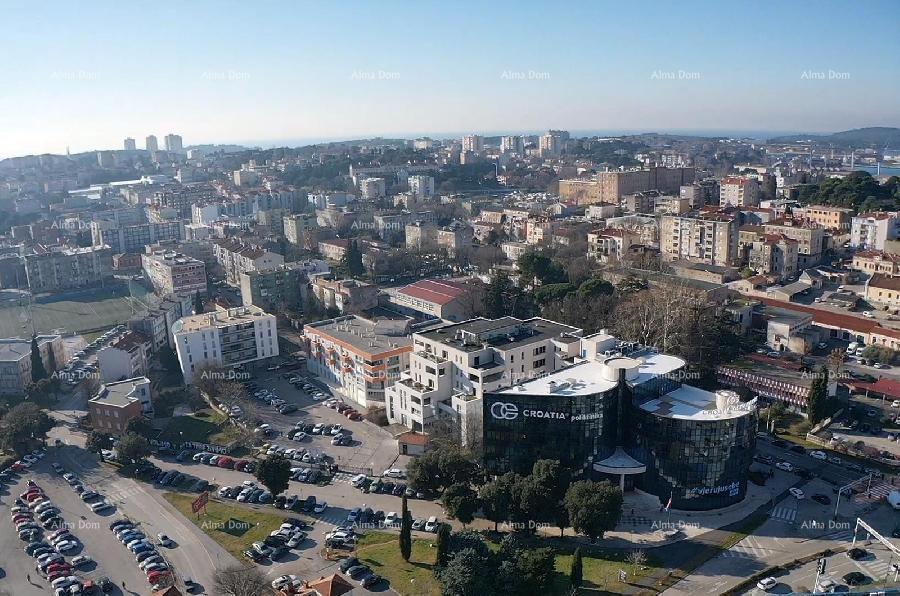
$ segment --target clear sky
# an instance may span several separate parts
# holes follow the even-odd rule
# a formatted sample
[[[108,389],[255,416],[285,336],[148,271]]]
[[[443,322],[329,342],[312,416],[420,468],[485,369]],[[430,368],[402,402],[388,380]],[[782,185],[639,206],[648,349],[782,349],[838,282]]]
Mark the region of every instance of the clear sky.
[[[141,149],[146,134],[181,133],[186,144],[236,142],[264,144],[311,139],[474,132],[495,133],[563,128],[573,131],[834,131],[865,126],[900,126],[900,5],[897,1],[607,2],[321,1],[62,1],[3,3],[0,54],[5,67],[0,90],[0,156],[122,147],[122,138],[133,136]]]

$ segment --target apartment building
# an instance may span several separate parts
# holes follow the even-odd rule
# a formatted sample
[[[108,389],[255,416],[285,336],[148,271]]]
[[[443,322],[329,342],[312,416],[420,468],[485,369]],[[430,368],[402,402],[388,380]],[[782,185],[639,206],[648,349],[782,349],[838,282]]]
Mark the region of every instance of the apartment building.
[[[670,194],[679,193],[681,186],[688,185],[694,181],[695,171],[693,167],[677,168],[653,167],[639,170],[599,172],[593,180],[559,180],[559,193],[562,200],[582,205],[596,203],[619,203],[624,196],[650,190],[658,190],[663,193]]]
[[[283,217],[283,223],[284,235],[287,241],[296,246],[305,247],[312,247],[316,237],[317,223],[315,214],[304,213],[300,214],[287,215]]]
[[[106,246],[78,248],[71,248],[59,246],[49,248],[39,245],[34,248],[35,252],[24,257],[29,289],[34,293],[61,291],[95,286],[99,285],[112,276],[112,250]]]
[[[256,306],[267,312],[280,313],[287,311],[302,312],[308,291],[309,277],[318,274],[327,274],[329,270],[328,264],[318,258],[313,260],[293,262],[264,271],[251,271],[241,273],[241,287],[242,305],[247,306]]]
[[[485,393],[554,371],[572,362],[579,352],[580,329],[539,318],[522,320],[510,316],[494,320],[478,318],[413,334],[409,367],[386,391],[388,420],[416,431],[426,430],[441,416],[455,424],[465,445],[480,439],[482,400]]]
[[[588,257],[604,263],[621,261],[626,252],[632,245],[637,243],[635,236],[626,230],[609,228],[587,233],[588,248],[587,255]]]
[[[782,281],[792,279],[798,275],[798,242],[780,234],[765,234],[751,243],[748,258],[748,267],[758,274],[775,275]]]
[[[152,285],[156,293],[161,296],[172,294],[180,295],[187,294],[193,295],[199,293],[204,296],[207,292],[207,286],[206,267],[203,261],[189,257],[180,253],[148,247],[145,253],[141,255],[142,263],[142,268],[146,277]]]
[[[508,154],[524,154],[524,144],[521,136],[503,136],[501,139],[501,153]]]
[[[125,253],[142,253],[145,246],[164,241],[178,241],[184,239],[184,227],[180,221],[170,221],[139,223],[123,225],[114,219],[102,219],[91,222],[92,245],[96,247],[105,245],[110,247],[114,254]]]
[[[383,198],[386,194],[386,184],[385,179],[372,177],[363,179],[360,183],[360,187],[361,197],[366,200],[373,200]]]
[[[829,206],[825,205],[811,205],[804,207],[799,207],[792,210],[793,217],[814,223],[824,228],[832,230],[849,231],[851,227],[851,222],[853,213],[853,209]]]
[[[318,243],[318,249],[324,259],[334,262],[340,262],[343,258],[350,244],[349,240],[338,238],[337,239],[325,240],[320,240]]]
[[[22,396],[25,392],[26,388],[34,382],[32,375],[31,348],[32,340],[28,338],[9,338],[0,340],[0,395],[7,396]],[[61,335],[38,335],[36,339],[44,368],[48,374],[52,374],[66,359],[64,344]]]
[[[853,217],[851,221],[851,234],[850,243],[851,247],[858,248],[884,251],[886,241],[896,240],[900,231],[900,212],[879,212],[863,214]]]
[[[216,190],[212,186],[205,184],[177,185],[167,185],[163,188],[155,192],[149,198],[149,205],[156,207],[168,207],[174,209],[179,218],[187,218],[191,217],[192,206],[196,204],[204,204],[217,198]]]
[[[97,354],[101,382],[105,383],[146,376],[149,371],[149,363],[153,349],[149,338],[137,332],[130,331],[109,346],[103,348]]]
[[[203,313],[181,318],[173,326],[175,346],[185,383],[189,384],[196,373],[205,368],[228,368],[277,356],[279,352],[276,317],[255,306],[243,306],[210,313]]]
[[[462,138],[462,152],[480,153],[484,151],[484,137],[477,135],[467,135]]]
[[[733,213],[719,212],[696,212],[680,216],[661,216],[659,243],[662,256],[668,260],[680,259],[716,265],[733,265],[737,262],[738,236],[738,218]]]
[[[92,427],[96,430],[115,435],[122,435],[126,430],[129,422],[133,419],[143,416],[153,416],[154,412],[151,398],[150,381],[145,377],[137,377],[102,385],[97,394],[88,401],[88,412]]]
[[[720,183],[720,188],[719,205],[723,207],[729,205],[739,207],[757,207],[759,204],[759,185],[756,178],[741,176],[727,176],[722,179]]]
[[[825,229],[815,224],[810,224],[792,219],[783,218],[764,224],[765,234],[779,234],[798,242],[798,269],[803,269],[818,264],[821,260],[824,245]]]
[[[865,296],[866,300],[875,303],[896,309],[900,306],[900,277],[889,276],[881,273],[874,273],[866,283]]]
[[[407,336],[409,320],[368,319],[354,315],[350,315],[304,326],[304,337],[308,343],[307,369],[334,386],[349,400],[366,408],[385,406],[385,389],[409,367],[409,355],[412,350],[412,340]]]
[[[317,275],[311,280],[311,290],[317,301],[326,309],[335,309],[342,314],[358,313],[376,307],[378,303],[378,287],[372,284],[352,279],[342,279],[329,275]]]
[[[861,271],[871,274],[879,273],[891,277],[900,275],[900,254],[891,253],[874,250],[865,250],[853,254],[852,268]]]
[[[248,243],[233,239],[216,239],[211,241],[216,259],[226,272],[226,280],[230,285],[240,286],[240,275],[244,272],[269,270],[284,264],[284,256],[271,252],[257,245]]]
[[[501,245],[501,249],[506,258],[514,263],[515,263],[525,254],[533,248],[524,242],[503,242]]]
[[[405,244],[407,248],[424,251],[429,251],[437,248],[437,234],[438,230],[437,226],[420,222],[416,222],[405,225]]]
[[[432,198],[434,195],[434,179],[432,176],[420,175],[408,176],[408,187],[411,194],[418,199],[425,200]]]
[[[452,257],[463,248],[471,245],[472,231],[470,227],[446,227],[437,230],[436,240],[438,248],[443,249],[446,253]]]
[[[175,322],[182,317],[190,315],[193,311],[194,297],[186,294],[182,296],[171,295],[165,298],[157,305],[150,308],[147,312],[136,315],[128,321],[128,328],[142,334],[150,339],[153,353],[157,353],[162,347],[167,346],[174,349],[174,339],[172,335],[172,328]]]

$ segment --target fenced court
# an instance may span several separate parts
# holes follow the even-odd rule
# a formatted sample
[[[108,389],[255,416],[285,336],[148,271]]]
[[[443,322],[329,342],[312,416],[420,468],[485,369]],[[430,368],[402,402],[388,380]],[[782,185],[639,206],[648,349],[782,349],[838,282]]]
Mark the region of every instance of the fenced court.
[[[145,311],[147,290],[138,284],[131,284],[131,292],[125,284],[118,284],[112,287],[90,289],[35,297],[30,307],[27,300],[0,303],[0,337],[28,337],[31,333],[31,317],[33,317],[35,332],[40,333],[59,332],[65,334],[88,332],[126,322],[133,314]]]

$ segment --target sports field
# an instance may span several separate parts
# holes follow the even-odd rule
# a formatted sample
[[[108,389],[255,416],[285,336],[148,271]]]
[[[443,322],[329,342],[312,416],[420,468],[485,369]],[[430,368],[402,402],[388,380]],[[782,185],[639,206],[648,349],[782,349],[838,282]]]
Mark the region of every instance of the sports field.
[[[124,285],[111,288],[83,290],[50,296],[36,297],[29,310],[28,304],[14,304],[6,303],[0,306],[0,337],[25,337],[31,334],[31,325],[29,311],[34,321],[34,327],[37,333],[57,332],[62,334],[79,333],[108,327],[125,322],[134,314],[145,310],[143,302],[148,291],[138,284],[132,284],[131,290],[136,300],[130,297],[128,289]]]

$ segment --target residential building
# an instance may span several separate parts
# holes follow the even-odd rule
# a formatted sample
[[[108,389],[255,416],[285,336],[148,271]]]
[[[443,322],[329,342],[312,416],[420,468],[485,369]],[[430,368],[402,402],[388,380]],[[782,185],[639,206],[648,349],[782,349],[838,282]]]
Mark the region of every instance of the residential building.
[[[520,155],[524,153],[524,144],[521,136],[503,136],[501,139],[501,152],[505,154],[513,154]]]
[[[114,435],[122,435],[126,430],[129,422],[133,419],[143,416],[153,417],[154,412],[151,396],[151,387],[150,380],[145,377],[138,377],[102,385],[98,393],[87,402],[89,417],[93,429]]]
[[[470,318],[475,305],[480,303],[483,292],[480,282],[461,282],[442,279],[420,280],[397,290],[390,294],[389,301],[402,313],[426,319],[436,318],[453,322],[458,322]]]
[[[187,294],[194,295],[198,293],[204,296],[207,292],[207,280],[206,267],[203,261],[189,257],[180,253],[147,247],[146,251],[142,256],[142,268],[146,277],[153,287],[155,292],[161,296],[172,294],[180,295]]]
[[[145,150],[151,153],[154,153],[159,150],[157,137],[154,135],[150,135],[145,138]]]
[[[303,213],[301,214],[285,215],[283,218],[284,235],[287,241],[294,245],[305,248],[311,248],[316,240],[317,220],[315,214]]]
[[[720,183],[720,188],[719,205],[723,207],[729,205],[739,207],[755,207],[759,206],[759,185],[757,179],[752,177],[736,176],[727,176],[722,179]]]
[[[865,300],[875,303],[886,306],[893,309],[900,307],[900,277],[889,276],[881,273],[874,273],[867,282],[865,288]]]
[[[626,230],[609,228],[587,233],[588,252],[587,256],[600,262],[617,262],[621,261],[627,250],[634,244],[636,244],[636,239],[631,233]]]
[[[454,226],[438,229],[436,239],[438,248],[442,249],[451,257],[458,253],[460,250],[471,245],[472,231],[470,227]]]
[[[879,212],[863,214],[853,217],[851,221],[851,228],[850,247],[884,251],[886,242],[898,239],[898,231],[900,231],[900,212]]]
[[[181,318],[172,326],[177,354],[185,383],[189,384],[197,372],[205,368],[228,368],[278,356],[279,352],[276,317],[255,306],[243,306],[211,313],[197,314]]]
[[[900,275],[900,254],[891,253],[874,250],[864,250],[853,254],[852,268],[870,274],[879,273],[891,277]]]
[[[26,390],[34,381],[32,374],[31,348],[32,340],[28,338],[9,338],[0,340],[0,395],[7,396],[23,396]],[[66,360],[65,349],[62,337],[58,335],[38,335],[36,339],[45,371],[48,375],[54,373]]]
[[[140,333],[150,339],[153,353],[158,353],[160,349],[166,346],[174,349],[174,339],[172,332],[174,325],[179,319],[192,313],[194,304],[193,296],[186,294],[182,296],[171,295],[165,298],[157,305],[152,307],[146,312],[136,315],[128,321],[129,329]]]
[[[435,225],[419,222],[416,222],[405,225],[405,244],[407,248],[424,251],[429,251],[437,248],[437,235],[438,229]]]
[[[332,262],[340,262],[343,258],[350,244],[349,240],[338,238],[337,239],[323,240],[318,240],[318,250],[325,259]]]
[[[763,234],[761,238],[757,239],[750,245],[749,256],[749,268],[758,274],[774,275],[783,281],[796,277],[798,273],[798,242],[781,234]]]
[[[183,145],[182,136],[170,133],[164,137],[165,149],[167,152],[174,153],[183,153]]]
[[[816,265],[821,261],[824,245],[825,229],[815,224],[808,224],[795,220],[786,218],[774,220],[764,225],[765,234],[779,234],[798,242],[798,270]]]
[[[364,178],[360,183],[360,189],[362,198],[366,200],[373,200],[383,198],[386,193],[386,184],[384,178],[372,178]]]
[[[733,213],[719,212],[700,212],[677,216],[661,216],[659,242],[662,257],[669,260],[681,259],[726,266],[735,264],[738,256],[738,219]]]
[[[518,262],[519,258],[533,248],[524,242],[503,242],[501,245],[501,249],[506,258],[514,263]]]
[[[329,272],[329,267],[324,261],[316,259],[306,261],[292,262],[263,271],[242,272],[240,285],[243,306],[256,306],[267,312],[280,313],[287,311],[299,312],[303,310],[310,276]]]
[[[226,272],[226,282],[234,286],[240,286],[240,275],[244,272],[269,270],[284,264],[284,256],[267,250],[258,245],[244,242],[234,239],[215,239],[211,241],[216,259]]]
[[[424,200],[432,198],[434,195],[434,179],[432,176],[420,175],[408,176],[408,185],[410,193],[418,199]]]
[[[400,377],[400,373],[409,367],[409,355],[412,350],[412,340],[407,336],[409,320],[369,319],[354,315],[304,325],[304,336],[309,346],[307,368],[326,382],[337,387],[347,400],[366,408],[385,407],[385,387]]]
[[[124,140],[124,147],[123,147],[125,151],[136,151],[136,146],[135,139],[129,137]]]
[[[478,318],[413,334],[409,366],[389,388],[386,394],[388,420],[416,431],[428,430],[441,416],[455,425],[464,444],[472,445],[481,442],[482,400],[485,393],[509,386],[523,379],[534,378],[557,370],[577,357],[581,329],[538,318],[522,320],[510,316],[494,320]]]
[[[786,351],[801,354],[805,354],[814,349],[818,342],[820,336],[813,331],[813,315],[774,307],[767,307],[764,312],[764,317],[766,321],[766,345],[772,350],[781,352]]]
[[[184,231],[182,221],[168,221],[123,225],[114,218],[91,221],[92,244],[97,247],[107,245],[114,254],[125,253],[142,253],[145,246],[163,241],[184,239]]]
[[[150,339],[142,334],[130,331],[108,346],[103,348],[97,353],[97,360],[99,367],[100,381],[105,383],[146,376],[149,372],[149,363],[153,349]]]
[[[314,276],[311,283],[311,290],[317,301],[326,309],[335,309],[342,314],[360,313],[378,306],[378,286],[353,279],[341,279],[331,275],[323,274]]]
[[[814,223],[824,228],[832,230],[849,231],[851,228],[851,222],[854,209],[829,206],[825,205],[809,205],[804,207],[798,207],[792,210],[793,217]]]
[[[107,246],[76,248],[57,246],[48,248],[38,245],[33,253],[25,256],[25,266],[29,288],[34,293],[61,291],[102,285],[112,274],[112,250]]]
[[[538,149],[540,157],[547,158],[558,157],[562,152],[565,144],[562,135],[549,132],[540,136],[539,139]]]
[[[484,151],[484,137],[477,135],[467,135],[462,138],[462,152],[480,153]]]
[[[679,168],[652,167],[647,169],[624,171],[599,172],[593,180],[559,180],[559,193],[562,201],[573,202],[580,205],[596,203],[619,203],[622,198],[627,195],[650,190],[658,190],[663,193],[672,194],[680,192],[681,186],[691,184],[694,180],[695,172],[693,167]]]

